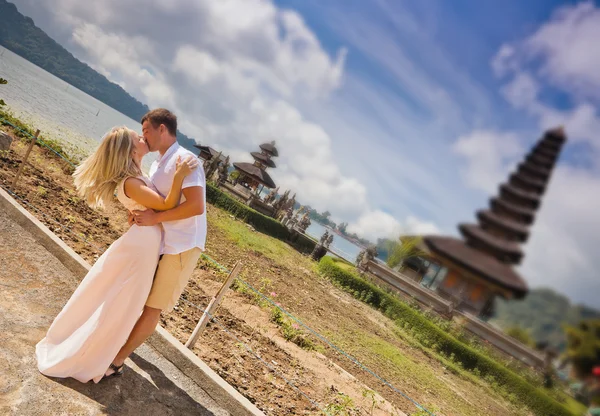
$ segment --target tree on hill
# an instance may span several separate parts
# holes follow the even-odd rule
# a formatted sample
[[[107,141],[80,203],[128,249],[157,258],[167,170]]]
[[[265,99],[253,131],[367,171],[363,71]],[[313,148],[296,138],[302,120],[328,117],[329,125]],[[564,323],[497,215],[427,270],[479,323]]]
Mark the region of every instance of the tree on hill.
[[[576,326],[569,326],[565,328],[567,341],[567,347],[565,355],[568,360],[572,365],[576,378],[584,379],[592,374],[593,368],[600,366],[600,319],[591,319],[582,321]]]
[[[9,82],[8,81],[2,78],[0,78],[0,85],[5,85]],[[7,104],[3,101],[4,100],[0,98],[0,107],[5,105]]]
[[[523,300],[514,300],[508,301],[500,299],[496,299],[496,315],[491,321],[506,330],[515,326],[519,326],[527,330],[536,343],[544,342],[560,351],[565,351],[567,341],[563,325],[577,325],[581,320],[600,318],[600,311],[581,305],[572,305],[568,298],[550,289],[544,288],[531,290]]]
[[[513,326],[515,327],[509,328],[506,332],[506,334],[513,338],[514,338],[522,343],[531,347],[534,347],[535,343],[533,339],[530,335],[528,331],[518,326]]]
[[[327,211],[320,213],[314,209],[313,209],[309,206],[305,207],[307,208],[309,214],[309,218],[323,225],[330,226],[328,227],[335,228],[336,226],[335,222],[334,222],[330,220],[331,212]]]
[[[387,263],[387,261],[389,254],[388,250],[391,244],[395,241],[390,239],[384,238],[379,238],[375,244],[377,248],[378,254],[378,258],[382,260]]]

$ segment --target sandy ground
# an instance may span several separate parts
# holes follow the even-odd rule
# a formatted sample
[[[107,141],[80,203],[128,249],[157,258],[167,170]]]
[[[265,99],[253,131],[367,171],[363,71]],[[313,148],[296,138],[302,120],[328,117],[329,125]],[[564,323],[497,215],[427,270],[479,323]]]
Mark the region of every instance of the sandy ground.
[[[0,369],[0,414],[5,415],[157,415],[228,415],[201,388],[150,347],[143,345],[127,363],[128,367],[123,377],[109,380],[96,384],[90,383],[84,384],[71,379],[54,379],[43,376],[37,370],[35,356],[35,345],[44,335],[47,328],[78,283],[78,279],[55,258],[36,242],[32,236],[6,216],[4,212],[0,212],[0,291]]]
[[[243,277],[266,294],[277,293],[276,300],[320,333],[334,341],[400,390],[422,404],[439,409],[437,415],[505,415],[526,413],[512,405],[483,383],[475,383],[450,372],[437,361],[399,336],[397,326],[381,314],[336,288],[315,273],[314,263],[283,245],[284,256],[266,255],[255,247],[239,247],[234,236],[214,224],[231,221],[225,212],[209,206],[208,254],[229,268],[241,259],[244,263]],[[228,382],[268,415],[319,414],[324,407],[343,409],[349,414],[411,414],[417,410],[412,403],[330,348],[314,340],[318,351],[307,351],[284,339],[280,327],[271,322],[269,309],[259,306],[249,294],[230,291],[216,316],[222,326],[211,324],[194,349],[195,353]],[[101,212],[91,209],[76,197],[68,168],[42,150],[36,148],[17,192],[27,203],[44,209],[44,214],[27,208],[90,263],[127,228],[125,212],[115,207]],[[202,261],[183,297],[200,306],[206,305],[225,277]],[[187,340],[201,312],[181,301],[176,310],[162,318],[162,324],[183,343]],[[0,183],[8,186],[17,168],[24,145],[16,143],[9,154],[0,157]],[[290,386],[278,374],[282,375],[315,402],[316,406]],[[247,351],[248,346],[279,373],[274,372]]]

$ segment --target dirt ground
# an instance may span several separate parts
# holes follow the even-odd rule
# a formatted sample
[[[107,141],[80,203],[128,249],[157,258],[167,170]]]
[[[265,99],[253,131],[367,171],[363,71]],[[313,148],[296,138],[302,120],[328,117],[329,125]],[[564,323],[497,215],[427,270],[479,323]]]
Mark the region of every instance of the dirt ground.
[[[243,261],[242,277],[315,330],[334,342],[400,391],[441,415],[504,415],[529,413],[511,404],[483,383],[475,383],[451,372],[403,337],[394,323],[381,314],[336,288],[316,273],[314,262],[280,242],[272,242],[286,254],[279,257],[236,242],[236,235],[223,226],[228,223],[241,227],[226,213],[209,205],[207,254],[229,269],[239,260]],[[268,415],[319,414],[326,408],[331,414],[398,415],[417,413],[415,405],[347,358],[313,337],[307,337],[318,347],[310,352],[284,339],[280,326],[271,321],[270,309],[245,290],[228,291],[222,305],[216,314],[217,322],[211,323],[194,348],[194,353]],[[125,211],[115,206],[101,212],[90,208],[76,196],[69,170],[65,164],[42,149],[35,147],[30,164],[26,169],[14,193],[27,202],[26,208],[90,263],[127,228]],[[176,309],[162,318],[161,324],[183,342],[187,340],[202,313],[187,302],[204,307],[226,277],[207,261],[202,260],[184,294]],[[24,151],[24,144],[16,139],[10,151],[0,156],[0,182],[4,188],[9,187]],[[282,379],[281,374],[303,394]]]

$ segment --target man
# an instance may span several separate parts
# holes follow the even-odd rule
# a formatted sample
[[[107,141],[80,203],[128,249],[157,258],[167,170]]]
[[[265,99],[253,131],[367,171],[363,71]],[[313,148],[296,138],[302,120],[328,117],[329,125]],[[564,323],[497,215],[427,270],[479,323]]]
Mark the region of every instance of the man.
[[[200,165],[194,172],[186,177],[182,186],[182,197],[179,205],[172,210],[159,212],[151,210],[133,212],[130,223],[134,222],[140,226],[150,226],[162,223],[164,230],[163,247],[151,290],[142,314],[137,322],[125,344],[118,353],[106,375],[119,373],[126,358],[153,333],[159,321],[161,311],[170,312],[176,304],[190,277],[204,248],[207,228],[205,210],[205,178],[203,169]],[[159,151],[159,157],[152,165],[150,171],[150,179],[162,195],[167,195],[173,181],[177,158],[185,159],[189,155],[196,157],[193,153],[180,146],[176,141],[177,117],[168,110],[160,108],[148,112],[142,119],[142,132],[150,151]]]

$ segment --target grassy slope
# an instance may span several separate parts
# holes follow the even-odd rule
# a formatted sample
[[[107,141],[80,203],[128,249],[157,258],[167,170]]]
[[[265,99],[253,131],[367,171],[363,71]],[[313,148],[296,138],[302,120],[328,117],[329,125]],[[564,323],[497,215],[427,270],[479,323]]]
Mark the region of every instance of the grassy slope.
[[[246,260],[244,277],[253,283],[259,283],[267,273],[272,283],[263,286],[267,294],[271,286],[279,292],[279,299],[293,310],[295,314],[375,370],[384,377],[425,404],[442,409],[442,414],[479,415],[482,409],[503,409],[511,414],[527,414],[524,410],[503,400],[485,381],[452,366],[438,357],[431,359],[431,354],[424,350],[392,322],[377,312],[333,288],[316,273],[316,264],[279,240],[252,231],[242,222],[233,220],[228,214],[217,208],[209,206],[209,254],[223,263],[230,265],[237,259]],[[328,351],[330,358],[374,387],[379,386],[347,362]],[[44,163],[44,157],[54,157],[46,153],[36,153],[36,161],[45,168],[53,163]],[[575,414],[582,408],[576,403],[569,403]],[[290,279],[303,285],[301,290],[285,279]],[[248,257],[256,260],[258,253],[267,260],[248,261]],[[68,184],[69,176],[58,178],[63,184]],[[381,387],[377,387],[386,397],[391,395]],[[46,203],[42,197],[36,204]],[[53,173],[60,176],[60,168]],[[105,234],[100,231],[98,239]],[[344,304],[340,309],[338,301]],[[324,310],[325,314],[315,313]],[[282,271],[291,275],[282,275]]]
[[[412,376],[410,386],[434,393],[441,400],[431,401],[436,406],[444,408],[449,406],[459,414],[477,414],[477,406],[481,402],[480,398],[457,395],[456,390],[451,387],[456,382],[455,377],[473,384],[486,391],[489,395],[497,397],[499,393],[494,386],[463,369],[431,350],[427,350],[424,357],[415,358],[403,354],[404,350],[417,349],[424,351],[423,347],[413,340],[411,335],[400,328],[395,327],[392,332],[395,336],[391,339],[385,339],[377,335],[371,327],[345,327],[350,333],[343,334],[335,330],[325,330],[324,334],[351,354],[357,356],[368,366],[387,367],[385,378],[399,380],[405,378],[407,373]],[[244,257],[244,252],[258,252],[279,264],[311,271],[311,278],[320,282],[319,277],[313,275],[316,264],[300,254],[281,241],[252,231],[244,224],[231,218],[226,214],[212,211],[208,221],[217,228],[229,240],[238,246],[240,259]],[[509,398],[517,406],[511,406],[510,413],[528,413],[523,409],[519,409],[517,399],[508,392],[501,392],[503,396]],[[294,312],[302,319],[309,321],[315,318],[304,314],[307,309],[301,309]],[[433,358],[442,365],[444,374],[440,376],[437,365],[432,366],[428,356]],[[582,408],[571,402],[572,409],[576,415]],[[353,267],[338,261],[338,265],[350,271]],[[389,319],[381,315],[379,319],[384,321]]]

